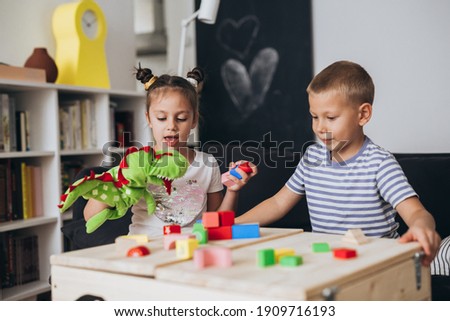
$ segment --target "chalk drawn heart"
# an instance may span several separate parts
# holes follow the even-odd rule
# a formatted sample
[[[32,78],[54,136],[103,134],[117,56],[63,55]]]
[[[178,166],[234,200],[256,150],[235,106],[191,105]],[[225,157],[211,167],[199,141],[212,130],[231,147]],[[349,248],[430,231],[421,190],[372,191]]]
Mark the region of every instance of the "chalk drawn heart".
[[[251,64],[248,72],[242,63],[234,59],[229,59],[222,65],[221,74],[222,80],[230,97],[234,104],[240,112],[240,119],[244,120],[248,117],[264,103],[264,99],[271,84],[278,64],[279,58],[278,52],[272,48],[265,48],[258,52]]]
[[[260,24],[258,18],[250,15],[244,17],[238,21],[230,19],[224,19],[218,27],[216,37],[219,44],[229,52],[238,56],[241,60],[246,57],[258,33]]]

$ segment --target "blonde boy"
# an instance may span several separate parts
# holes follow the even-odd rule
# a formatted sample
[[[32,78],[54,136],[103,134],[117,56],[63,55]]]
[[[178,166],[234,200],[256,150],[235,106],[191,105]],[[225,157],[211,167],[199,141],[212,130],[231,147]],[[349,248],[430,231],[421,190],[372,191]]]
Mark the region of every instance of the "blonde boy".
[[[281,190],[274,195],[236,219],[237,223],[258,221],[262,225],[267,225],[283,217],[299,201],[305,196],[308,206],[313,232],[344,234],[349,228],[361,228],[367,236],[386,237],[394,238],[399,236],[397,232],[398,225],[394,218],[398,213],[409,227],[408,231],[400,238],[400,242],[418,241],[423,247],[425,254],[423,264],[428,266],[434,257],[441,239],[435,230],[435,222],[432,216],[423,206],[407,180],[401,168],[391,153],[376,145],[364,134],[363,128],[371,119],[374,94],[374,85],[370,76],[360,65],[347,61],[339,61],[332,64],[316,75],[307,88],[313,130],[319,142],[309,147],[303,156],[295,172]]]

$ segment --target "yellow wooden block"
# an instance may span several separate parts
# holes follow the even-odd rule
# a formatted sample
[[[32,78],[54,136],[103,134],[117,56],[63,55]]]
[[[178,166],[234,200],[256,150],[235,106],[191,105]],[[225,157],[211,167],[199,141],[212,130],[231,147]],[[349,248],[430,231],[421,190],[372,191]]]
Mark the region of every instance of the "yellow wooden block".
[[[132,239],[136,241],[136,242],[140,244],[143,243],[148,243],[149,241],[148,236],[145,234],[138,234],[134,235],[127,235],[119,236],[119,238],[123,238]]]
[[[199,244],[197,238],[193,239],[189,238],[191,239],[177,240],[176,243],[176,254],[177,258],[184,259],[191,259],[193,256],[194,251],[197,249]]]
[[[291,255],[295,255],[295,250],[291,248],[278,248],[280,249],[275,249],[275,262],[278,263],[279,263],[280,258],[283,256]]]

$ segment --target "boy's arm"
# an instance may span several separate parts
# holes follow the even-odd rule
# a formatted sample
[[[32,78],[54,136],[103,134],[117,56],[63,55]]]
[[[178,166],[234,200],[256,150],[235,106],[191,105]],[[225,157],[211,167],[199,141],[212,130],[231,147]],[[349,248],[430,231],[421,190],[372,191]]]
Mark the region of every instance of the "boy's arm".
[[[283,186],[275,195],[267,199],[256,206],[247,212],[240,216],[236,218],[235,222],[238,224],[247,223],[258,222],[261,226],[265,226],[280,219],[285,215],[294,207],[297,202],[301,200],[303,196],[295,193],[285,186]]]
[[[440,244],[441,239],[435,229],[435,222],[432,216],[424,207],[417,197],[410,197],[398,204],[396,210],[408,226],[409,228],[407,232],[400,238],[399,242],[407,242],[416,241],[420,243],[424,250],[425,256],[422,262],[425,266],[429,266],[436,254]]]

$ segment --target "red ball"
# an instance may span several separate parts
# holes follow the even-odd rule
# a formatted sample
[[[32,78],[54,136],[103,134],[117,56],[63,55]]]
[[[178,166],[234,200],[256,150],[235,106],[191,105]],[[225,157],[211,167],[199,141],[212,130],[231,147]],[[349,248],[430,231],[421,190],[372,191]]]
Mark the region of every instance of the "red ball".
[[[137,246],[128,250],[127,255],[129,257],[136,257],[145,256],[150,254],[150,250],[147,247],[143,246]]]

